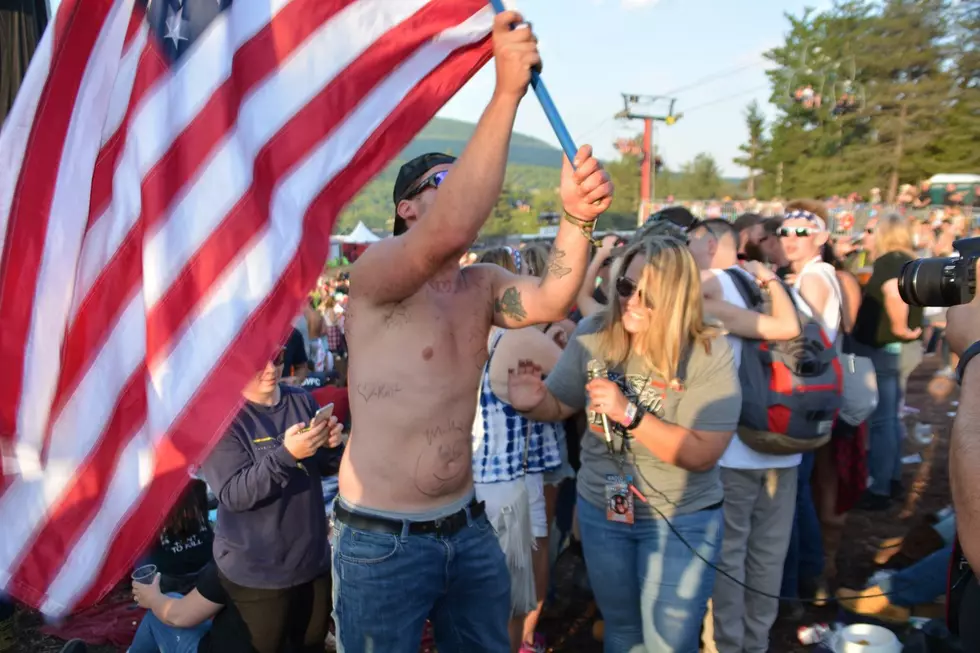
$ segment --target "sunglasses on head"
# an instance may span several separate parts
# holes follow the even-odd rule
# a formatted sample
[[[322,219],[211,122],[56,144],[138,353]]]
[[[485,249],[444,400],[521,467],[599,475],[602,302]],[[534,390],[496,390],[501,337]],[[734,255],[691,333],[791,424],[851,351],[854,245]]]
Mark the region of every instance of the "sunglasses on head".
[[[787,227],[780,227],[777,232],[780,238],[784,238],[792,235],[799,238],[803,238],[818,233],[818,229],[807,227],[797,227],[793,228]]]
[[[284,346],[279,348],[271,360],[274,366],[278,367],[284,365],[285,359],[285,352],[286,348]]]
[[[410,199],[417,196],[429,188],[438,188],[444,180],[449,170],[442,170],[427,177],[412,190],[407,193],[404,199]]]
[[[633,296],[637,288],[637,283],[625,276],[620,276],[615,283],[615,289],[620,298],[627,299]]]

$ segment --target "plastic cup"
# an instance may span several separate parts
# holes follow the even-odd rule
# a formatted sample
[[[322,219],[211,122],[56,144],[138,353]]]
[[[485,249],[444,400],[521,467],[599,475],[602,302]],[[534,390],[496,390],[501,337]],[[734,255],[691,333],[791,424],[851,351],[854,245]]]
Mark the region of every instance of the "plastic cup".
[[[134,582],[142,584],[151,585],[155,576],[157,573],[157,565],[149,564],[138,568],[133,572],[131,577]]]

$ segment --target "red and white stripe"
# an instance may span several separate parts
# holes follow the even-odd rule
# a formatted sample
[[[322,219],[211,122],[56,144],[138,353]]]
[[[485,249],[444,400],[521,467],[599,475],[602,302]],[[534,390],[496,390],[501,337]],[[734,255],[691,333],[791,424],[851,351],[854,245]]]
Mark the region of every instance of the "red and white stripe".
[[[0,166],[15,173],[0,176],[0,370],[0,450],[4,455],[0,500],[0,589],[54,616],[97,601],[122,577],[153,537],[188,478],[188,469],[200,463],[239,408],[238,390],[281,341],[328,253],[330,233],[340,210],[490,57],[491,9],[481,0],[253,0],[237,2],[212,23],[173,70],[165,62],[134,0],[66,0],[41,44],[0,139]]]

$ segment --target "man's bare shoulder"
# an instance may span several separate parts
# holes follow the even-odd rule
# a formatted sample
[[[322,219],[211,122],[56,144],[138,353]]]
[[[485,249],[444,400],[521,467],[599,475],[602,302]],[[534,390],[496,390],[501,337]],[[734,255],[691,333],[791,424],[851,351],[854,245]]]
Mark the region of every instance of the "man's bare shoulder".
[[[475,286],[489,293],[492,291],[492,286],[501,268],[497,265],[485,263],[477,263],[460,269],[461,275],[465,287],[469,288]]]

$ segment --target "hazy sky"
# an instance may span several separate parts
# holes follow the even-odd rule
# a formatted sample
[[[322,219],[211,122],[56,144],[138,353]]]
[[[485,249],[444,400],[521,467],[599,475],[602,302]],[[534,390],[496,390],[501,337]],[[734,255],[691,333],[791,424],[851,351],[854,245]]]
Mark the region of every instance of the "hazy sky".
[[[675,111],[692,111],[672,127],[658,126],[656,133],[662,158],[674,169],[700,152],[712,153],[726,175],[744,176],[745,171],[731,162],[747,135],[743,115],[745,105],[755,97],[765,106],[770,94],[761,53],[781,43],[788,26],[784,11],[799,16],[807,5],[825,9],[831,3],[819,0],[515,0],[538,34],[544,63],[544,80],[577,144],[592,143],[602,157],[614,156],[612,140],[641,131],[642,123],[625,124],[611,117],[623,108],[621,92],[661,96],[718,73],[720,78],[674,94],[677,99]],[[492,91],[495,76],[491,62],[441,111],[440,116],[476,121]],[[557,145],[549,124],[530,91],[520,110],[515,129]]]

